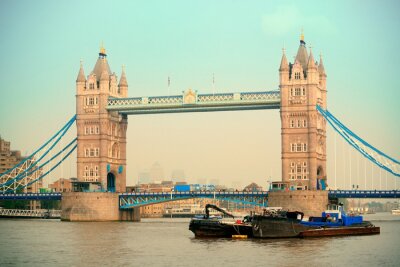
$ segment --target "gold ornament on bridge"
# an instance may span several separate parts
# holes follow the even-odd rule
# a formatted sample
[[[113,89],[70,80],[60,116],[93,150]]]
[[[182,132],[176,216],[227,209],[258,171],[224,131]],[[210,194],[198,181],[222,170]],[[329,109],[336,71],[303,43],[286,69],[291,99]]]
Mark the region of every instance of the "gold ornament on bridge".
[[[195,104],[196,100],[196,91],[195,93],[192,89],[188,89],[185,93],[184,91],[184,104]]]

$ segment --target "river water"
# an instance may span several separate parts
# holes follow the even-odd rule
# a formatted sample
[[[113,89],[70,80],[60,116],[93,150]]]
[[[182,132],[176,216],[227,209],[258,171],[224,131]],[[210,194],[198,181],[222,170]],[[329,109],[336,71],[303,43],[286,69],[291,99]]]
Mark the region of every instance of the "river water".
[[[366,219],[381,227],[381,235],[303,239],[260,240],[198,239],[188,230],[189,219],[142,219],[141,223],[125,222],[106,222],[100,223],[62,222],[58,220],[18,219],[0,219],[0,266],[162,266],[324,266],[400,266],[400,216],[395,216],[388,213],[365,215]]]

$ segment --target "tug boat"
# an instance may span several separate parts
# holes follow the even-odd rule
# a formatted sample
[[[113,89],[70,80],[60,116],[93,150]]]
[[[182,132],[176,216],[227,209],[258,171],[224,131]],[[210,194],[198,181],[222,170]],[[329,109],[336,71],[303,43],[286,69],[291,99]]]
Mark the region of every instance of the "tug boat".
[[[380,227],[374,226],[371,222],[367,221],[363,221],[363,216],[359,215],[349,215],[344,212],[342,205],[329,205],[327,210],[323,212],[321,217],[310,217],[308,221],[301,221],[300,223],[303,225],[313,227],[319,227],[314,229],[309,229],[300,233],[299,237],[315,237],[332,236],[355,235],[363,235],[380,234]]]
[[[213,209],[218,211],[222,213],[226,216],[234,219],[235,216],[216,206],[211,204],[207,204],[205,208],[205,214],[201,217],[197,216],[191,219],[189,226],[189,230],[195,234],[195,237],[219,237],[230,238],[233,236],[243,236],[252,237],[252,227],[248,217],[246,217],[242,220],[232,221],[224,221],[222,217],[210,216],[210,212],[209,209]]]

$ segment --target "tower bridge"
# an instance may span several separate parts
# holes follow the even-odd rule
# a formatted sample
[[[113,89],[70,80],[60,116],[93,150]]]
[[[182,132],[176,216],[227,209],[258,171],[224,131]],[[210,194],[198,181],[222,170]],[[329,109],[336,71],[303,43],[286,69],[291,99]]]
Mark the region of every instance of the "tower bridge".
[[[281,122],[281,146],[282,182],[287,185],[290,192],[272,192],[259,195],[244,193],[233,195],[215,192],[213,196],[260,205],[265,205],[267,194],[269,203],[279,206],[283,202],[289,208],[302,209],[317,213],[326,206],[329,197],[399,197],[397,192],[354,192],[325,191],[328,184],[326,168],[327,157],[326,144],[326,126],[327,122],[353,147],[374,164],[397,177],[400,176],[400,162],[380,151],[362,139],[345,126],[327,110],[327,101],[326,74],[322,56],[317,63],[311,50],[307,51],[303,35],[301,35],[299,47],[294,62],[288,62],[284,49],[279,68],[279,89],[254,92],[203,94],[191,89],[184,90],[182,95],[162,96],[128,97],[128,83],[124,67],[119,78],[109,67],[106,50],[101,47],[96,64],[91,72],[86,76],[81,62],[76,82],[76,115],[53,137],[24,161],[32,164],[21,163],[4,173],[0,174],[0,190],[3,197],[11,197],[8,193],[14,192],[40,180],[63,162],[73,152],[77,148],[77,178],[83,189],[107,193],[66,193],[62,195],[64,218],[72,220],[108,220],[125,219],[129,220],[138,215],[131,208],[150,203],[168,201],[168,194],[148,195],[134,194],[126,194],[126,162],[128,115],[138,115],[168,113],[225,111],[240,110],[280,109]],[[77,137],[64,148],[46,161],[46,156],[63,137],[74,121],[77,126]],[[44,174],[33,178],[29,176],[52,162],[54,166]],[[196,196],[173,193],[169,199],[187,198]],[[212,194],[201,194],[197,197],[210,197]],[[58,199],[60,195],[53,195],[49,196]],[[41,198],[30,194],[30,198]],[[57,157],[62,157],[57,163]]]
[[[76,82],[76,103],[78,147],[77,152],[77,176],[80,181],[98,183],[105,189],[109,191],[124,192],[126,184],[126,134],[129,115],[190,112],[230,111],[237,110],[280,109],[282,141],[282,180],[288,183],[290,188],[296,190],[316,190],[323,189],[327,186],[326,167],[326,122],[321,114],[317,110],[317,104],[326,110],[326,75],[322,59],[315,61],[312,51],[307,52],[303,34],[294,63],[288,63],[284,50],[279,69],[280,82],[278,91],[270,91],[209,94],[201,94],[191,89],[184,91],[182,95],[127,98],[128,84],[124,68],[118,83],[116,74],[112,73],[108,63],[105,48],[101,48],[98,59],[92,72],[86,78],[82,64]]]

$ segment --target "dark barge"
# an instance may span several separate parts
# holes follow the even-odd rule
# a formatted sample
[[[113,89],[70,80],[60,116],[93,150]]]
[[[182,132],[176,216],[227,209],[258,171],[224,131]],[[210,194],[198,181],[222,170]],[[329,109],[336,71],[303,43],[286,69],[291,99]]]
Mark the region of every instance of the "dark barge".
[[[253,233],[251,223],[245,219],[246,220],[241,221],[231,222],[222,221],[221,218],[215,217],[210,217],[209,213],[209,209],[211,208],[218,211],[231,218],[235,218],[233,215],[214,205],[207,204],[205,208],[206,213],[202,218],[196,217],[191,219],[189,226],[189,230],[193,232],[196,237],[217,237],[230,238],[235,235],[243,235],[248,237],[252,237]]]

